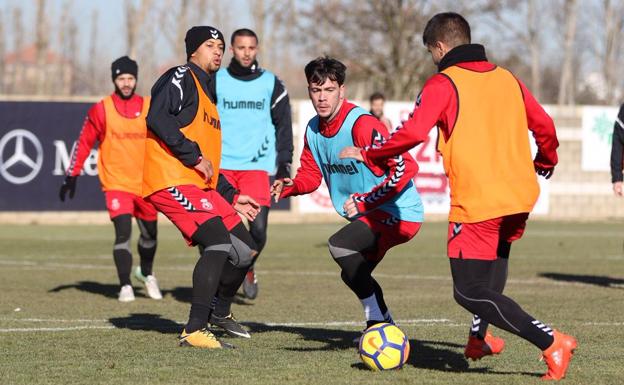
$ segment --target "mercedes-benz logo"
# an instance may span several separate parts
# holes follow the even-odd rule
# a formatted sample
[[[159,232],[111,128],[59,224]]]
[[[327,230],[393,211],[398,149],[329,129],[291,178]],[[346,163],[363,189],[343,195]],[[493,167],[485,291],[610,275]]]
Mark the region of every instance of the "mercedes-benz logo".
[[[4,135],[0,141],[0,174],[9,182],[15,184],[24,184],[29,182],[35,178],[41,169],[43,161],[43,150],[40,142],[36,136],[28,130],[22,129],[15,129]],[[26,175],[14,175],[11,169],[18,164],[31,170]],[[34,159],[27,152],[25,144],[25,140],[29,142],[33,146],[36,151]],[[13,154],[5,158],[4,154],[8,144],[14,141],[15,142]]]

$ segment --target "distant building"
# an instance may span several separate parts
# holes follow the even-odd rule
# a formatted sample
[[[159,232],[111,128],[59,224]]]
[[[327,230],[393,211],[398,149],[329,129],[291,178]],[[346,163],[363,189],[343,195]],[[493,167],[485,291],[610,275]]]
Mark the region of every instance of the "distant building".
[[[48,50],[44,59],[44,65],[40,66],[37,62],[37,53],[36,46],[33,44],[18,51],[12,52],[7,54],[4,59],[4,72],[1,77],[1,92],[5,94],[25,94],[30,95],[39,94],[56,96],[57,95],[68,95],[72,93],[74,77],[74,66],[60,55],[52,51]]]

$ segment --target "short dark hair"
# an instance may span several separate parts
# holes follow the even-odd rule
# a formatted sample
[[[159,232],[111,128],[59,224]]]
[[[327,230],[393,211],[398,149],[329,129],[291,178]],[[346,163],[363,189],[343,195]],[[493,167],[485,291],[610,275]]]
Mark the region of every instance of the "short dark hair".
[[[259,41],[257,36],[255,32],[253,30],[246,28],[243,28],[235,30],[231,36],[231,45],[233,45],[236,37],[241,36],[255,37],[257,43]]]
[[[324,57],[319,57],[313,60],[306,65],[304,70],[309,84],[323,84],[328,79],[335,81],[340,85],[344,84],[346,77],[346,66],[336,59],[326,56]]]
[[[450,12],[435,14],[427,23],[423,33],[423,42],[425,46],[432,46],[439,41],[444,43],[452,47],[471,43],[471,33],[469,24],[464,17],[457,13]]]
[[[385,101],[385,96],[380,92],[374,92],[374,93],[370,95],[369,100],[370,103],[375,102],[373,101],[378,100],[380,99],[384,101]]]

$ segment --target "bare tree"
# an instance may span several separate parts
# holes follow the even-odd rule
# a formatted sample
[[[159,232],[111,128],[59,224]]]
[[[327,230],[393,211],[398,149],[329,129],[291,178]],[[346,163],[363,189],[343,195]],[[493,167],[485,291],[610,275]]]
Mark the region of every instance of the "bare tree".
[[[89,91],[91,95],[99,94],[98,80],[98,57],[97,53],[98,41],[97,37],[98,35],[98,23],[99,17],[97,9],[94,9],[91,15],[91,20],[90,43],[88,56],[87,75],[87,79],[89,86]]]
[[[410,1],[390,0],[382,2],[371,0],[353,1],[333,0],[317,3],[302,11],[301,34],[312,52],[310,59],[323,54],[330,54],[345,62],[350,69],[351,83],[367,84],[356,97],[363,97],[362,92],[381,88],[390,99],[414,99],[416,85],[421,85],[425,77],[432,72],[430,61],[420,41],[425,24],[432,12],[430,2],[423,0]]]
[[[487,15],[486,21],[495,32],[498,39],[491,46],[498,47],[503,51],[507,49],[508,58],[501,58],[499,53],[495,54],[498,60],[508,61],[516,67],[523,64],[528,65],[530,80],[530,89],[537,99],[541,100],[542,90],[542,80],[541,75],[543,71],[541,60],[543,49],[540,37],[547,26],[543,22],[543,1],[537,0],[527,0],[522,2],[515,0],[491,0],[484,3],[482,12]],[[510,68],[516,72],[524,72],[514,68]]]
[[[528,32],[526,38],[526,42],[529,48],[531,60],[531,88],[537,100],[541,100],[541,70],[540,66],[541,50],[538,31],[539,26],[537,17],[536,0],[528,0],[527,5],[527,20]]]
[[[78,28],[75,20],[71,13],[74,1],[72,0],[64,0],[59,19],[57,23],[59,47],[62,61],[62,72],[61,76],[62,80],[61,90],[57,91],[66,94],[73,94],[77,92],[78,71],[80,67],[78,60],[78,44],[77,40],[78,32]]]
[[[574,44],[576,35],[577,17],[577,0],[564,0],[563,13],[565,28],[565,35],[563,43],[564,56],[561,68],[561,73],[559,85],[559,91],[557,101],[558,105],[571,104],[574,102],[574,93],[575,85],[572,80],[573,76],[573,66]]]
[[[5,41],[4,18],[4,14],[0,10],[0,94],[5,93],[5,58],[6,52]]]
[[[15,7],[12,12],[13,30],[13,49],[15,56],[15,60],[12,64],[13,75],[8,86],[10,93],[25,93],[23,82],[24,78],[24,70],[22,65],[20,65],[22,51],[24,50],[24,31],[22,15],[22,11],[20,7]]]
[[[47,70],[46,62],[48,51],[48,43],[49,45],[48,37],[49,23],[46,14],[46,0],[37,0],[36,23],[36,39],[35,43],[36,53],[36,85],[35,89],[37,94],[44,94],[47,90],[47,78],[46,74]]]
[[[189,22],[190,18],[189,12],[193,8],[191,5],[191,0],[169,0],[164,2],[160,12],[160,22],[161,30],[165,38],[172,48],[175,56],[178,57],[184,55],[185,49],[184,39],[186,31],[190,28]]]
[[[155,23],[147,23],[143,29],[144,33],[150,38],[146,38],[137,53],[137,59],[139,66],[139,79],[137,89],[140,94],[149,94],[150,89],[155,79],[158,75],[158,69],[155,61],[156,43],[156,39],[151,38],[151,36],[156,36],[158,32],[159,26]]]
[[[141,0],[140,5],[135,7],[132,0],[126,0],[125,5],[126,33],[127,54],[131,57],[136,59],[138,40],[138,33],[142,31],[144,26],[144,23],[149,12],[152,7],[152,0]]]
[[[603,55],[603,71],[606,88],[606,101],[611,104],[616,104],[617,95],[615,91],[618,85],[617,76],[620,69],[620,61],[623,32],[624,20],[624,7],[621,1],[603,0],[605,39],[605,43]]]

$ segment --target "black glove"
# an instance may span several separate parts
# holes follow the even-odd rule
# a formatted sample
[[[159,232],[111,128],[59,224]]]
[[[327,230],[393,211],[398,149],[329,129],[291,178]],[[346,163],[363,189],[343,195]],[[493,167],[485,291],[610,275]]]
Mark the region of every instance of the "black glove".
[[[64,202],[67,192],[69,192],[69,198],[72,199],[74,198],[76,186],[77,176],[66,176],[60,188],[59,195],[60,200]]]
[[[284,163],[280,163],[277,168],[277,173],[276,171],[275,179],[279,179],[290,178],[291,164],[286,162]]]

